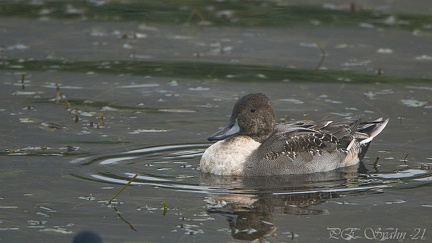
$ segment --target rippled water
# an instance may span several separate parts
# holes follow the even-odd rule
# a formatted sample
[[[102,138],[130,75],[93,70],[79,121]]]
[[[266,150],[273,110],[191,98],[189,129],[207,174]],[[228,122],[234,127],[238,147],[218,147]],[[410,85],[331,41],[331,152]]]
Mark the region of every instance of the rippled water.
[[[329,239],[330,235],[341,238],[350,237],[336,232],[340,229],[356,228],[355,236],[371,238],[370,230],[381,230],[390,233],[395,229],[411,234],[429,232],[431,169],[429,123],[430,117],[428,104],[419,104],[431,94],[429,84],[399,85],[376,84],[372,86],[337,84],[308,84],[279,82],[256,83],[252,86],[218,81],[207,82],[178,80],[174,87],[169,79],[148,78],[156,84],[144,87],[126,88],[130,84],[98,85],[116,77],[59,73],[55,74],[75,80],[91,79],[94,84],[84,89],[61,87],[61,92],[71,98],[70,105],[55,102],[55,86],[34,84],[43,80],[46,75],[34,73],[26,84],[25,91],[38,90],[37,94],[16,93],[20,88],[18,75],[8,74],[3,76],[3,80],[13,80],[2,84],[9,99],[2,106],[1,119],[14,121],[7,125],[12,131],[3,133],[2,172],[1,227],[3,240],[25,241],[31,237],[42,241],[71,239],[74,233],[84,229],[95,230],[110,242],[123,241],[128,239],[140,241],[222,241],[264,239],[270,241]],[[391,122],[386,129],[372,144],[366,157],[361,165],[337,171],[307,175],[265,178],[245,178],[204,175],[198,170],[200,156],[209,144],[205,138],[224,124],[236,97],[255,90],[264,90],[270,94],[280,119],[288,119],[292,117],[317,119],[321,117],[340,119],[358,114],[373,118],[384,114],[391,118]],[[136,175],[130,185],[114,199],[111,205],[107,202]],[[198,85],[210,89],[189,89]],[[413,103],[405,100],[419,100]]]
[[[0,90],[0,120],[2,131],[0,138],[0,242],[71,242],[74,235],[83,230],[94,230],[107,242],[235,242],[259,240],[265,242],[354,240],[359,242],[402,240],[409,242],[427,242],[431,237],[432,137],[430,131],[432,87],[430,77],[431,48],[430,21],[425,8],[415,7],[405,1],[382,6],[365,4],[338,5],[337,0],[310,6],[293,2],[295,9],[280,2],[246,6],[239,2],[216,3],[198,2],[194,7],[173,5],[160,12],[161,5],[152,6],[153,12],[143,15],[135,11],[142,3],[131,2],[87,1],[67,3],[33,1],[29,4],[9,0],[1,9]],[[273,177],[225,177],[203,174],[199,170],[199,159],[210,143],[205,139],[224,125],[237,98],[252,92],[265,92],[273,102],[279,121],[306,119],[342,119],[363,114],[366,120],[384,116],[391,118],[388,126],[372,143],[366,156],[360,165],[324,173]],[[238,14],[244,8],[256,15]],[[164,13],[172,17],[170,22]]]
[[[428,172],[429,164],[424,164],[422,168],[412,169],[404,164],[400,164],[400,168],[397,172],[387,173],[379,173],[375,165],[376,173],[368,172],[364,164],[358,165],[352,167],[330,172],[305,175],[282,176],[275,178],[258,177],[250,178],[218,176],[200,173],[197,163],[208,144],[184,144],[182,145],[170,145],[144,148],[96,158],[88,157],[74,159],[70,163],[86,167],[87,174],[79,174],[73,175],[83,179],[119,184],[126,184],[136,175],[131,185],[148,185],[157,187],[184,190],[199,193],[235,194],[252,193],[269,193],[277,195],[325,192],[336,192],[365,191],[373,189],[386,188],[388,183],[392,183],[399,179],[411,179],[417,181],[427,181],[431,179]],[[107,167],[104,169],[100,168],[94,172],[89,172],[89,167],[97,167]]]

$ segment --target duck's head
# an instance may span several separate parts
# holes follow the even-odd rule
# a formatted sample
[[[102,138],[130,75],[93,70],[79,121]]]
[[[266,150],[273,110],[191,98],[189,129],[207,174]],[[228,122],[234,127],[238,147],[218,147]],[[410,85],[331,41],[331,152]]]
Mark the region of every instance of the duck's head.
[[[261,93],[255,93],[246,95],[239,99],[234,106],[231,116],[225,127],[208,138],[209,141],[222,140],[237,135],[246,135],[261,143],[267,139],[273,132],[275,124],[275,114],[270,101],[267,96]]]

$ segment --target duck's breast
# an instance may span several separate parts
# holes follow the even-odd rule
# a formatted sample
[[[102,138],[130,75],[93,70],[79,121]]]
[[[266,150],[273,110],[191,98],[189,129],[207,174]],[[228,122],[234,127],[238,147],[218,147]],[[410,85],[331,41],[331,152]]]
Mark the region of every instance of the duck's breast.
[[[215,143],[208,148],[204,153],[201,159],[200,164],[200,168],[202,172],[209,173],[213,173],[217,175],[244,175],[244,166],[245,162],[249,160],[252,153],[262,144],[258,142],[247,136],[236,136]]]

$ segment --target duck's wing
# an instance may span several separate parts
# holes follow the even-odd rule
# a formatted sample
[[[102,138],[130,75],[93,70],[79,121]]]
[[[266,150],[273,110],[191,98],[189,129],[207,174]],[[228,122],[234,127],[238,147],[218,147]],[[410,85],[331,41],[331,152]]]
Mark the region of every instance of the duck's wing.
[[[362,158],[367,150],[369,142],[382,131],[388,122],[389,118],[380,118],[374,121],[362,122],[362,117],[344,120],[336,122],[330,121],[324,121],[316,123],[311,121],[301,122],[296,122],[288,124],[280,124],[276,126],[274,134],[261,145],[261,156],[266,159],[273,160],[277,159],[284,154],[294,160],[297,156],[302,156],[304,161],[312,160],[315,155],[319,155],[325,152],[332,153],[338,150],[342,154],[354,149],[356,154],[359,154],[359,158]]]
[[[330,153],[338,149],[340,142],[337,138],[330,133],[323,131],[313,129],[312,126],[307,125],[306,127],[290,124],[292,125],[285,125],[283,131],[280,126],[276,133],[268,139],[261,145],[261,149],[263,158],[270,160],[278,159],[280,156],[284,155],[294,159],[298,156],[303,156],[305,161],[312,160],[316,154],[321,154],[326,151]]]
[[[261,146],[264,152],[265,150],[264,158],[269,159],[276,159],[282,155],[285,155],[293,159],[298,156],[302,156],[305,161],[312,160],[315,155],[319,155],[325,152],[331,153],[337,150],[344,152],[350,149],[354,142],[354,134],[356,133],[361,122],[361,117],[358,118],[336,122],[330,121],[324,121],[316,123],[311,121],[300,121],[288,124],[280,124],[276,126],[276,132],[267,140]]]
[[[343,148],[343,144],[350,144],[355,140],[361,145],[370,143],[374,137],[376,137],[385,127],[390,119],[383,117],[379,118],[373,121],[362,121],[362,117],[358,117],[360,118],[346,120],[337,122],[324,122],[318,123],[309,128],[332,134],[334,136],[339,140]],[[346,150],[350,150],[350,145],[347,145]]]
[[[362,117],[352,119],[348,119],[341,121],[336,122],[332,121],[328,121],[314,122],[309,120],[305,121],[297,121],[292,123],[282,124],[278,124],[275,129],[277,133],[288,133],[294,131],[299,131],[302,129],[311,129],[308,131],[330,134],[340,140],[343,139],[352,139],[353,134],[357,131],[360,125],[366,128],[370,122],[361,122]]]
[[[361,123],[362,117],[357,117],[359,118],[352,119],[348,119],[341,121],[334,122],[332,121],[323,121],[319,123],[318,123],[312,127],[313,129],[322,131],[323,132],[331,134],[340,140],[346,139],[351,140],[353,136],[353,135],[357,130],[359,126]]]

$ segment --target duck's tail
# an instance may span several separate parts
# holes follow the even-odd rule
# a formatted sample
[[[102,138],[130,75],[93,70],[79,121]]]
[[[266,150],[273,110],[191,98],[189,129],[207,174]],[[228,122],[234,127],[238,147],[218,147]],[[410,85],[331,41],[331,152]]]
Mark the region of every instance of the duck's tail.
[[[373,121],[361,122],[358,127],[356,132],[353,135],[354,139],[358,142],[360,146],[358,154],[359,159],[362,160],[367,151],[370,143],[386,126],[389,120],[389,118],[382,117]]]
[[[389,118],[385,118],[381,117],[373,121],[366,122],[362,122],[360,123],[358,129],[357,127],[356,138],[359,139],[360,137],[360,144],[365,144],[370,143],[373,139],[375,137],[384,129],[387,124],[389,120]]]

